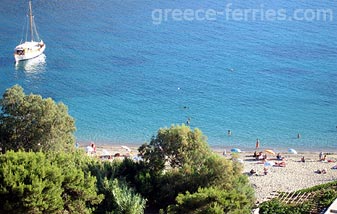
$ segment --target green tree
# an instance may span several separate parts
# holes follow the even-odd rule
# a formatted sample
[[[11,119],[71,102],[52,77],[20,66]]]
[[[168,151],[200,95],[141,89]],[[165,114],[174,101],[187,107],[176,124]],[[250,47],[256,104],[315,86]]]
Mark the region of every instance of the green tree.
[[[62,189],[63,209],[71,213],[76,213],[80,214],[91,213],[95,209],[98,204],[102,202],[104,195],[97,195],[97,187],[96,185],[97,181],[96,177],[91,175],[88,167],[97,161],[84,154],[83,151],[77,151],[72,153],[58,152],[48,153],[48,160],[62,169],[63,182],[61,187]]]
[[[198,166],[202,165],[204,156],[210,153],[210,149],[206,142],[206,138],[198,128],[193,131],[191,131],[190,127],[183,124],[184,125],[171,126],[171,128],[162,128],[158,130],[157,136],[152,138],[149,144],[145,143],[139,148],[139,152],[145,162],[147,162],[148,166],[152,171],[157,172],[162,172],[165,168],[165,164],[169,164],[170,168],[179,168],[189,163],[193,162],[198,164]]]
[[[96,188],[96,179],[87,172],[84,168],[85,156],[76,153],[70,154],[61,153],[47,154],[40,152],[20,152],[9,151],[0,156],[0,213],[76,213],[81,214],[90,213],[94,210],[95,206],[103,200],[103,195],[97,195]]]
[[[156,178],[152,180],[152,192],[145,193],[144,196],[149,199],[149,203],[160,208],[164,208],[170,204],[175,204],[175,199],[179,193],[189,192],[193,195],[200,188],[206,188],[213,187],[221,190],[227,193],[236,193],[233,197],[245,199],[239,202],[239,207],[244,207],[248,209],[253,205],[254,197],[254,192],[248,181],[247,177],[242,174],[242,165],[238,163],[233,162],[213,153],[206,142],[206,138],[199,129],[191,130],[188,126],[182,125],[179,125],[168,128],[160,129],[156,137],[153,137],[149,144],[144,144],[138,149],[150,173],[150,178]]]
[[[11,151],[6,154],[0,156],[0,213],[55,213],[59,210],[62,210],[63,203],[61,197],[62,191],[61,186],[63,181],[62,170],[48,161],[43,153],[34,153],[16,152]]]
[[[121,182],[116,179],[115,180],[107,182],[107,186],[111,186],[110,187],[112,191],[113,198],[117,208],[115,212],[117,214],[143,214],[145,208],[146,200],[142,198],[139,194],[135,193],[133,189],[129,188],[124,182]]]
[[[207,188],[200,188],[197,193],[191,194],[188,192],[185,194],[179,194],[177,197],[177,204],[170,206],[169,205],[168,214],[177,214],[181,213],[192,214],[221,214],[226,213],[230,214],[237,213],[239,214],[250,213],[251,211],[249,204],[249,201],[246,196],[242,194],[238,194],[235,190],[229,191],[224,191],[221,189],[213,187]]]
[[[11,149],[17,151],[21,149],[25,151],[59,151],[72,149],[75,141],[74,133],[75,129],[75,125],[74,120],[68,113],[67,107],[61,103],[56,104],[51,98],[43,99],[41,96],[32,94],[26,96],[23,90],[19,85],[16,85],[6,90],[0,102],[1,107],[0,120],[0,145],[3,153]]]

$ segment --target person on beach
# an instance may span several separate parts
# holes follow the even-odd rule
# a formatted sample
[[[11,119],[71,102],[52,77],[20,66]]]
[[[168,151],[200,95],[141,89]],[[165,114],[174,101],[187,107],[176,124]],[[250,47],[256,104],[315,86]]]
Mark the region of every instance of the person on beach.
[[[305,158],[304,155],[301,159],[301,162],[305,162]]]
[[[227,156],[226,149],[224,149],[223,154],[223,156]]]
[[[252,170],[251,168],[250,173],[252,175],[256,174],[256,172],[253,168]]]
[[[281,160],[282,158],[279,152],[276,157],[278,160]]]
[[[256,150],[259,148],[260,142],[258,138],[257,137],[256,144]]]
[[[268,169],[266,167],[262,170],[264,170],[264,175],[267,175],[268,173]]]
[[[259,153],[256,159],[259,160],[264,160],[264,157],[262,152],[259,152]]]
[[[253,155],[254,158],[257,158],[258,156],[257,151],[255,151]]]
[[[286,165],[287,164],[283,161],[281,162],[275,162],[275,165],[273,166],[281,167],[285,167]]]
[[[96,153],[96,146],[94,142],[91,142],[91,147],[93,148],[93,152],[91,153]]]
[[[323,152],[320,152],[319,155],[319,160],[321,161],[323,157]]]
[[[327,170],[325,169],[319,170],[319,169],[315,171],[317,174],[326,174],[327,172]]]

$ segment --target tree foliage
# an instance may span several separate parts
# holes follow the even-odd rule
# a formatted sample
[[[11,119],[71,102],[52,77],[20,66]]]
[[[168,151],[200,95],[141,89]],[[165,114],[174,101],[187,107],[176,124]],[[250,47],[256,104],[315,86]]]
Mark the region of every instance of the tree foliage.
[[[130,159],[125,158],[122,162],[118,161],[108,162],[93,161],[90,163],[88,168],[89,172],[97,178],[97,188],[98,194],[101,194],[105,196],[103,200],[97,207],[94,213],[128,214],[137,213],[144,213],[145,205],[146,200],[142,197],[140,193],[135,191],[134,187],[139,185],[143,188],[146,188],[150,186],[144,186],[135,176],[139,173],[142,168],[135,162]]]
[[[192,194],[188,192],[185,194],[179,194],[177,197],[177,205],[171,205],[168,210],[168,214],[177,214],[181,213],[192,214],[208,214],[206,213],[215,214],[221,214],[226,213],[231,214],[235,213],[242,214],[251,212],[250,207],[249,201],[245,195],[236,193],[236,190],[228,191],[224,191],[221,189],[214,187],[207,188],[199,188],[198,192]]]
[[[152,138],[149,144],[145,143],[139,148],[139,152],[142,157],[144,161],[148,163],[148,167],[155,172],[160,172],[165,169],[165,164],[168,163],[171,168],[178,168],[182,167],[186,164],[193,162],[198,163],[199,166],[202,165],[204,156],[210,153],[210,149],[206,142],[206,138],[198,128],[193,131],[187,126],[183,125],[171,126],[171,128],[162,128],[158,130],[157,136]]]
[[[68,113],[67,107],[61,103],[56,104],[51,98],[43,99],[41,96],[32,94],[26,95],[23,90],[19,85],[16,85],[6,90],[0,102],[1,106],[0,121],[0,146],[3,152],[11,149],[17,151],[21,149],[25,151],[60,151],[66,149],[72,149],[75,139],[73,134],[75,130],[74,120]]]
[[[260,212],[258,213],[265,214],[273,214],[277,213],[284,214],[303,214],[310,213],[310,211],[312,207],[312,205],[308,203],[294,204],[287,204],[282,202],[277,199],[273,199],[262,203],[259,207],[260,208]]]
[[[139,149],[140,154],[149,170],[151,177],[154,178],[152,185],[152,192],[147,193],[146,195],[151,203],[162,208],[175,203],[175,199],[179,194],[187,192],[193,194],[197,192],[199,188],[206,188],[213,187],[232,194],[233,198],[246,198],[240,201],[238,207],[248,209],[252,206],[254,198],[254,193],[252,188],[249,184],[247,177],[242,174],[242,166],[238,163],[233,162],[213,153],[206,142],[206,138],[199,129],[192,130],[187,126],[183,125],[181,126],[177,125],[169,128],[160,129],[156,137],[153,137],[149,144],[143,144]]]
[[[114,200],[117,206],[117,210],[114,212],[117,214],[143,214],[145,208],[146,200],[142,198],[139,194],[135,193],[133,189],[129,188],[124,182],[120,182],[116,179],[115,178],[112,182],[111,180],[106,184],[110,186],[111,186],[112,191]]]
[[[49,154],[48,157],[45,153],[21,152],[8,151],[6,154],[0,155],[0,213],[32,213],[36,214],[41,213],[91,213],[95,205],[101,202],[103,196],[97,195],[96,190],[95,178],[88,173],[85,173],[81,166],[81,155],[71,154]]]

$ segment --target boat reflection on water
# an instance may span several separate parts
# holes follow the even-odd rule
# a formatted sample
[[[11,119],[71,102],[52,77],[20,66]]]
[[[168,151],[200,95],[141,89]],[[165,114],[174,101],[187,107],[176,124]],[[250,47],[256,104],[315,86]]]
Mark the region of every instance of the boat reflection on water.
[[[45,71],[46,61],[46,56],[43,54],[42,54],[38,56],[38,57],[23,61],[18,61],[20,62],[15,63],[15,69],[18,70],[22,70],[26,72],[27,73],[38,73],[43,72]]]

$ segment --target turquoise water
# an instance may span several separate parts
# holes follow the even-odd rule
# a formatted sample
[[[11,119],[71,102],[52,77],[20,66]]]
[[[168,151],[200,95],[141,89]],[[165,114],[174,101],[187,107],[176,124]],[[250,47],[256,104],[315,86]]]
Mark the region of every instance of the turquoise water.
[[[291,147],[302,150],[337,149],[337,5],[332,1],[297,1],[291,2],[284,0],[260,1],[246,0],[227,1],[209,0],[198,1],[146,0],[89,0],[72,0],[68,1],[46,0],[32,1],[38,32],[47,45],[45,60],[14,66],[12,52],[21,38],[27,5],[20,1],[2,0],[0,10],[0,94],[16,83],[22,85],[27,93],[33,92],[65,103],[69,108],[69,112],[76,120],[77,131],[76,136],[79,141],[92,141],[115,144],[137,144],[149,141],[159,128],[186,122],[187,118],[191,117],[191,128],[199,127],[208,138],[209,145],[225,147],[254,148],[256,139],[260,139],[262,148],[286,148]],[[335,16],[332,21],[279,21],[253,20],[241,21],[229,20],[219,14],[214,21],[177,21],[170,19],[159,25],[153,24],[152,13],[154,9],[212,9],[223,12],[229,2],[233,9],[257,8],[276,9],[282,8],[290,12],[300,8],[330,8]],[[229,129],[233,132],[231,137],[226,136]],[[301,133],[301,139],[296,139],[297,133]]]

